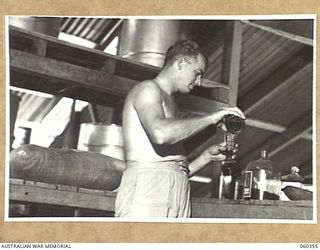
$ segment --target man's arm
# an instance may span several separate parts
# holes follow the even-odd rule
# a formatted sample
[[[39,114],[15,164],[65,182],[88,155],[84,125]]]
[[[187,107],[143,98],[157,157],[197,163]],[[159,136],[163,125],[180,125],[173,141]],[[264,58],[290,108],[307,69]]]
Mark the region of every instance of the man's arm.
[[[152,141],[157,144],[173,144],[191,136],[195,134],[206,127],[214,122],[210,116],[206,116],[188,119],[165,118],[165,115],[162,104],[161,90],[157,86],[149,84],[145,86],[137,93],[135,97],[134,106],[141,122],[148,135]]]
[[[221,154],[221,152],[226,150],[226,147],[222,145],[213,145],[207,149],[201,154],[191,162],[190,161],[189,168],[190,172],[189,175],[190,177],[207,165],[209,163],[212,161],[223,161],[226,157],[225,155]]]
[[[233,114],[239,116],[243,116],[242,112],[235,108],[231,108],[222,110],[209,115],[193,118],[182,119],[170,118],[166,118],[164,112],[162,105],[161,90],[156,86],[152,84],[146,84],[144,87],[137,91],[134,100],[133,105],[145,130],[153,143],[160,144],[173,144],[183,140],[199,132],[211,124],[217,124],[226,114]]]

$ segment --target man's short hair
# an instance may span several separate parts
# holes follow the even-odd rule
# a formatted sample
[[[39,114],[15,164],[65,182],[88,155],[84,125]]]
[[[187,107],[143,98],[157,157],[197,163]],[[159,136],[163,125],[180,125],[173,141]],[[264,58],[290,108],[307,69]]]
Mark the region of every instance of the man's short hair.
[[[198,55],[201,54],[201,49],[199,45],[194,41],[188,40],[178,40],[175,44],[168,48],[165,59],[164,64],[164,66],[168,66],[173,64],[173,62],[181,58],[197,58]]]

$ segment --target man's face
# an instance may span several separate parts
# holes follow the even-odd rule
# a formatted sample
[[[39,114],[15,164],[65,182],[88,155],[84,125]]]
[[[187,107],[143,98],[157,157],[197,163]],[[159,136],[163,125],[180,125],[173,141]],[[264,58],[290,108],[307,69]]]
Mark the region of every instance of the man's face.
[[[200,54],[195,59],[193,58],[186,61],[184,59],[180,64],[180,68],[178,73],[179,77],[178,83],[178,90],[183,93],[188,93],[196,86],[200,86],[201,82],[201,78],[205,69],[205,61],[204,57]]]

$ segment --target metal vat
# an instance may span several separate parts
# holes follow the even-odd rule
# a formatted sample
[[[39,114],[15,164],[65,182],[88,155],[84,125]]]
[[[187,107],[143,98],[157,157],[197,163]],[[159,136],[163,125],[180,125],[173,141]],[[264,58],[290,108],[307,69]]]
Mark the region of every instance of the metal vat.
[[[80,150],[100,153],[117,159],[124,160],[123,138],[122,135],[122,127],[115,124],[105,124],[83,123],[80,127],[79,139],[77,148]]]
[[[150,64],[155,66],[162,67],[164,62],[165,54],[168,48],[180,38],[186,38],[180,33],[181,27],[181,23],[177,20],[162,20],[140,19],[128,19],[123,22],[119,44],[119,55],[123,57],[135,60],[143,63]]]
[[[9,19],[9,24],[20,28],[40,33],[56,37],[58,37],[60,30],[60,28],[61,18],[55,17],[36,17],[16,16],[11,16]]]

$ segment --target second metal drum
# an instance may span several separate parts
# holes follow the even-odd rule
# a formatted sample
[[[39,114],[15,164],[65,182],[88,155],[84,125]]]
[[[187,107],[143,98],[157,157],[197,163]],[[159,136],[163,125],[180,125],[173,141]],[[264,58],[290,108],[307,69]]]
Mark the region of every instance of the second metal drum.
[[[81,124],[78,144],[78,149],[86,151],[96,152],[110,156],[117,159],[124,160],[123,140],[122,135],[122,127],[115,124],[101,124],[85,123]]]

